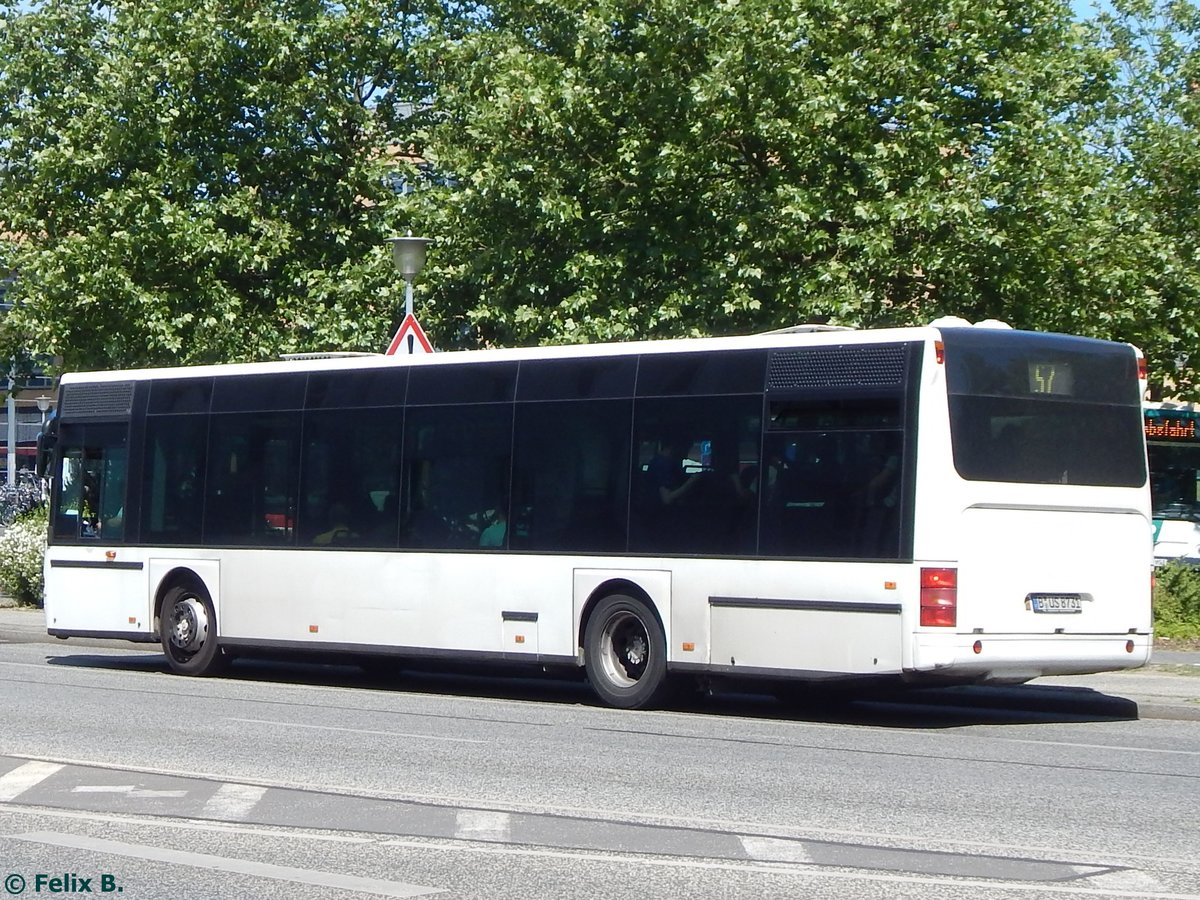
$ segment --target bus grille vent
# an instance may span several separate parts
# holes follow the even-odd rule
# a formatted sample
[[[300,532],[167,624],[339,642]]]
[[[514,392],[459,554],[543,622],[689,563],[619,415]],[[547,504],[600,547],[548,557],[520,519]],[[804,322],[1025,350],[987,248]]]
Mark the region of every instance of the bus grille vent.
[[[769,391],[838,387],[874,387],[897,386],[904,384],[906,349],[904,344],[881,344],[877,345],[847,345],[779,351],[772,353],[768,364],[767,387]]]
[[[134,382],[101,382],[100,383],[69,385],[64,386],[59,412],[59,418],[64,421],[128,418],[131,411]]]

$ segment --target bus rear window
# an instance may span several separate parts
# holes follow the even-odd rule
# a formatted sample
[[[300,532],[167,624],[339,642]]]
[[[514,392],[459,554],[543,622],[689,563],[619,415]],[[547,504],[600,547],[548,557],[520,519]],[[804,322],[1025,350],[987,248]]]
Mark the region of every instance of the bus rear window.
[[[955,468],[966,479],[988,481],[1138,487],[1146,482],[1146,473],[1136,356],[1128,345],[1064,336],[1002,331],[947,329],[943,333],[950,406],[950,421]]]

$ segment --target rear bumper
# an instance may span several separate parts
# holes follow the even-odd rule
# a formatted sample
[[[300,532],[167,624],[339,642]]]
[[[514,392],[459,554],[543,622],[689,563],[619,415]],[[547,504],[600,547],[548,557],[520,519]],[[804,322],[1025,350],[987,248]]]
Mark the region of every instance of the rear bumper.
[[[935,634],[921,633],[914,637],[913,666],[905,672],[920,679],[928,675],[936,680],[947,679],[986,683],[1016,683],[1047,675],[1073,675],[1138,668],[1149,663],[1153,641],[1152,634],[1070,635]]]

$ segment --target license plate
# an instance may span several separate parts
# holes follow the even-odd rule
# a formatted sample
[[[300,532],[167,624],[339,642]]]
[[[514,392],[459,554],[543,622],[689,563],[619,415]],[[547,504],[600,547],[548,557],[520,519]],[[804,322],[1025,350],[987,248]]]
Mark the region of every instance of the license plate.
[[[1027,598],[1027,608],[1036,613],[1059,614],[1082,613],[1082,596],[1075,595],[1029,594]]]

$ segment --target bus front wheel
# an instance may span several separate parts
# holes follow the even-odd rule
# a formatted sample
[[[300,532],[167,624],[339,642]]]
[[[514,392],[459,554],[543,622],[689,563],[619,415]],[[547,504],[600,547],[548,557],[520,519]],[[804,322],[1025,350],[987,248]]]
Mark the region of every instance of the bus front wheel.
[[[653,613],[643,601],[624,595],[611,595],[601,600],[593,612],[585,629],[584,654],[586,672],[592,688],[602,701],[612,706],[629,709],[640,709],[651,705],[661,696],[666,682],[666,642],[662,629]]]
[[[217,641],[216,618],[212,602],[204,590],[185,585],[177,585],[169,590],[164,599],[160,621],[160,636],[163,649],[171,669],[181,674],[192,675],[214,674],[221,669],[224,658]]]

